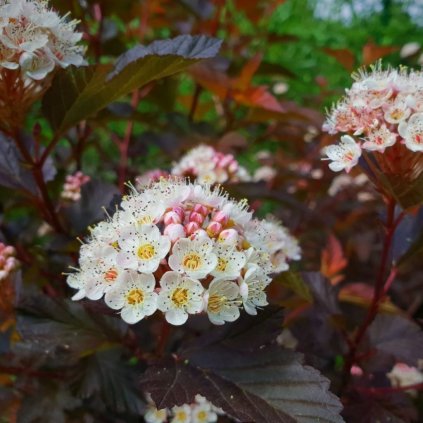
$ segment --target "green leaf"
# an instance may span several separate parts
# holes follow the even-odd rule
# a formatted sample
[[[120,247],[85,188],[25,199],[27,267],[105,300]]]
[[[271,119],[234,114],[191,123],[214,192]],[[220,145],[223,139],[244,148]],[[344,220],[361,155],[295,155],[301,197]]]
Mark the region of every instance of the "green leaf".
[[[204,36],[195,36],[183,35],[173,39],[156,41],[146,47],[138,46],[130,50],[119,57],[114,67],[110,65],[101,65],[76,68],[72,66],[57,75],[51,87],[43,99],[43,111],[53,127],[56,131],[62,132],[79,122],[90,117],[110,103],[148,83],[177,73],[200,60],[215,57],[220,47],[222,41]]]
[[[301,298],[309,302],[313,302],[313,298],[309,288],[299,273],[288,271],[289,272],[284,272],[279,275],[274,281],[281,283],[282,285],[296,293]]]

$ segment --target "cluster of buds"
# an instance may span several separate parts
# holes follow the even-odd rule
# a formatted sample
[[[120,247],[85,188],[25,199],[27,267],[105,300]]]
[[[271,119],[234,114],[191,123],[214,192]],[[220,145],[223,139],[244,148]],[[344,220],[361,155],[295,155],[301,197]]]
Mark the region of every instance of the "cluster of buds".
[[[0,242],[0,281],[6,280],[18,267],[19,263],[15,256],[15,250],[12,246],[8,246]]]
[[[179,178],[169,178],[153,183],[139,193],[133,186],[131,195],[124,198],[119,209],[108,220],[101,222],[91,229],[91,237],[80,249],[79,268],[68,276],[68,285],[79,291],[72,297],[76,300],[86,297],[92,300],[100,300],[104,294],[105,303],[112,309],[119,310],[122,319],[129,323],[135,323],[159,310],[164,313],[166,320],[175,326],[186,323],[189,314],[206,313],[212,323],[219,325],[236,320],[242,308],[248,313],[253,315],[257,313],[256,309],[267,305],[266,287],[270,283],[272,274],[287,270],[289,261],[300,259],[300,252],[297,242],[278,222],[253,219],[246,201],[236,202],[219,188],[190,182]]]
[[[386,173],[403,174],[409,170],[420,166],[421,155],[413,153],[423,152],[423,73],[419,71],[409,71],[405,69],[396,70],[390,69],[384,71],[378,63],[369,73],[362,71],[353,76],[355,81],[350,89],[346,90],[346,95],[331,111],[323,127],[330,134],[344,133],[339,144],[325,147],[324,152],[327,156],[326,160],[331,160],[329,167],[334,171],[346,170],[348,172],[357,164],[361,156],[370,164],[376,164]]]
[[[183,177],[191,177],[195,179],[200,183],[212,184],[217,183],[238,182],[249,181],[251,178],[246,169],[241,166],[232,154],[226,154],[216,151],[212,146],[201,145],[189,151],[178,163],[175,163],[171,171],[172,175]]]
[[[224,413],[221,409],[216,407],[205,398],[200,395],[196,395],[194,404],[184,404],[180,406],[176,406],[171,409],[164,408],[159,410],[153,405],[149,406],[144,416],[145,423],[213,423],[217,421],[219,415],[224,415]]]
[[[47,78],[56,67],[64,68],[70,65],[81,66],[84,62],[83,56],[84,48],[77,44],[82,39],[82,34],[75,31],[77,21],[67,21],[48,7],[48,2],[44,0],[0,0],[0,121],[7,119],[16,120],[19,124],[23,118],[23,113],[46,89],[51,78]],[[7,109],[12,109],[7,113]]]
[[[80,200],[81,196],[81,187],[85,184],[91,180],[90,176],[83,174],[80,170],[73,175],[67,175],[61,194],[61,198],[75,202]]]

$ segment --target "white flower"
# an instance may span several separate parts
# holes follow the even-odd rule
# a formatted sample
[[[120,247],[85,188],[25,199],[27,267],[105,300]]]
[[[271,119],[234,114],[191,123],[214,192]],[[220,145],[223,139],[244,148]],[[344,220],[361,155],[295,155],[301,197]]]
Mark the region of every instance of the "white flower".
[[[162,409],[158,410],[155,406],[150,406],[144,416],[144,419],[146,423],[165,423],[167,419],[167,409]]]
[[[405,101],[396,101],[391,104],[385,108],[384,119],[385,117],[386,122],[393,124],[397,124],[406,119],[410,116],[411,110],[407,105]]]
[[[105,302],[111,308],[117,310],[121,310],[120,314],[123,320],[130,324],[136,323],[145,317],[153,314],[157,308],[157,295],[154,291],[155,285],[155,277],[151,274],[139,274],[134,271],[124,271],[118,283],[108,290],[105,296]]]
[[[116,261],[117,257],[117,252],[112,246],[97,242],[96,243],[86,244],[81,248],[80,264],[83,275],[86,282],[85,287],[85,296],[92,300],[99,300],[107,290],[118,281],[120,275],[123,269],[118,266]]]
[[[239,278],[240,293],[242,298],[245,311],[252,316],[257,314],[256,308],[268,305],[266,293],[264,291],[267,286],[270,282],[270,278],[265,275],[259,267],[251,266],[246,272],[243,278]]]
[[[176,272],[171,271],[164,274],[160,282],[161,289],[158,300],[158,309],[165,313],[165,317],[168,322],[174,325],[181,325],[185,323],[188,318],[188,314],[200,313],[203,307],[202,300],[202,296],[204,289],[200,282],[196,280],[180,274]]]
[[[218,260],[217,265],[211,274],[216,277],[224,277],[227,279],[233,279],[237,278],[240,274],[241,269],[242,269],[246,262],[246,257],[244,253],[236,250],[236,248],[232,246],[228,246],[224,244],[218,243],[213,251],[216,255]]]
[[[362,146],[362,148],[371,151],[377,151],[384,152],[385,148],[389,147],[395,144],[397,136],[395,133],[393,133],[387,129],[386,125],[382,125],[381,127],[375,130],[370,132],[365,139],[365,141]]]
[[[44,52],[39,50],[33,53],[24,53],[21,55],[19,63],[23,72],[27,74],[26,75],[35,80],[42,80],[54,69],[55,65],[53,60]]]
[[[191,421],[191,409],[190,405],[186,404],[184,404],[180,406],[175,406],[172,408],[173,418],[169,421],[172,423],[190,423]]]
[[[216,413],[213,409],[211,402],[205,401],[192,406],[191,417],[191,423],[212,423],[216,422],[218,417]]]
[[[406,147],[410,150],[416,152],[423,151],[423,113],[414,113],[407,122],[404,121],[400,123],[398,127],[398,131],[401,136],[404,140]]]
[[[91,275],[88,275],[86,271],[76,271],[78,272],[70,273],[67,277],[67,283],[71,288],[79,290],[72,296],[72,300],[76,301],[80,300],[86,296],[86,292],[85,289],[87,282],[91,277]]]
[[[71,64],[79,66],[85,63],[83,57],[84,48],[76,44],[82,39],[82,33],[75,32],[76,21],[67,22],[54,11],[48,7],[48,2],[43,0],[19,0],[7,1],[1,0],[0,5],[0,66],[9,69],[16,69],[20,67],[24,76],[36,80],[43,80],[56,66],[65,67]]]
[[[359,159],[361,155],[361,148],[359,144],[357,144],[353,138],[347,135],[341,137],[341,141],[338,145],[334,145],[328,146],[323,149],[323,153],[328,156],[322,160],[332,160],[332,163],[329,164],[329,168],[334,171],[338,172],[344,169],[348,172],[357,164]]]
[[[165,211],[165,206],[162,202],[150,194],[147,194],[142,196],[129,196],[122,201],[121,206],[124,211],[119,212],[121,221],[128,225],[136,224],[140,225],[145,224],[153,224],[159,221]]]
[[[248,200],[244,199],[238,202],[228,200],[222,208],[222,211],[227,214],[229,218],[241,225],[247,224],[252,218],[252,213],[249,209]]]
[[[213,252],[213,242],[209,239],[205,238],[197,239],[180,238],[173,246],[172,253],[169,258],[168,263],[171,269],[180,273],[184,273],[193,278],[200,279],[205,277],[214,270],[218,261],[217,257]]]
[[[411,385],[423,383],[423,373],[415,367],[409,366],[404,363],[397,363],[389,373],[386,374],[391,383],[392,387],[405,387]],[[414,396],[417,394],[417,391],[411,389],[405,392],[407,392]]]
[[[149,225],[145,224],[137,228],[130,228],[122,231],[118,240],[121,251],[117,257],[117,263],[124,268],[136,270],[146,273],[150,273],[156,271],[161,261],[169,251],[171,243],[168,237],[161,235],[159,228],[155,225]]]
[[[235,282],[222,279],[215,279],[210,284],[207,292],[205,293],[204,298],[205,309],[211,322],[217,325],[221,325],[227,322],[233,322],[240,316],[239,308],[241,304],[239,297],[240,292],[238,286]]]

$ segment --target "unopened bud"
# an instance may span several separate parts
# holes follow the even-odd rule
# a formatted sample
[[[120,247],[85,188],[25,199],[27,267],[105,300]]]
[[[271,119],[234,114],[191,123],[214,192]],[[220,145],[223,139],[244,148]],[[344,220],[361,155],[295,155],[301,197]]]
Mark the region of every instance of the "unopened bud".
[[[226,225],[229,219],[229,217],[226,213],[222,211],[217,211],[219,212],[215,213],[212,219],[214,221],[223,224],[221,225]]]
[[[234,229],[224,229],[220,234],[218,240],[223,243],[233,245],[237,243],[238,241],[238,232]]]
[[[200,226],[204,221],[204,217],[202,214],[195,212],[191,212],[190,216],[189,217],[189,221],[191,222],[195,222],[199,224]]]
[[[185,224],[185,228],[187,235],[190,235],[197,231],[200,228],[198,223],[196,222],[189,222],[186,226]]]
[[[180,218],[182,223],[183,219],[184,221],[185,216],[185,212],[183,208],[179,207],[173,207],[172,211],[176,213]]]
[[[180,224],[182,221],[180,215],[174,211],[168,211],[164,216],[164,221],[165,225],[176,224]]]
[[[196,212],[204,216],[206,216],[208,213],[208,209],[205,205],[201,204],[196,204],[194,207],[194,212]]]
[[[214,237],[220,233],[222,229],[222,225],[219,222],[213,221],[207,226],[207,233],[210,237]]]
[[[164,235],[168,236],[171,242],[173,243],[177,241],[177,240],[186,236],[185,228],[180,224],[170,224],[164,228]]]

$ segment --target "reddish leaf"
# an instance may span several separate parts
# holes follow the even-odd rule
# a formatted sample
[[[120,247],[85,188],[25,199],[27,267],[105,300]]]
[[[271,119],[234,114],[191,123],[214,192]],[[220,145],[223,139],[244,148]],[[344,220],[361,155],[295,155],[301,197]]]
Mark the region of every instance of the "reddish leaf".
[[[333,234],[329,235],[326,247],[323,250],[321,256],[321,273],[331,281],[332,285],[336,285],[337,284],[344,279],[344,275],[338,274],[347,266],[348,262],[344,254],[341,243],[339,241]]]
[[[362,53],[362,59],[363,65],[367,66],[373,63],[379,59],[384,57],[398,50],[398,47],[392,46],[379,46],[370,41],[365,45],[363,46]]]
[[[240,92],[236,92],[232,95],[236,101],[241,104],[253,107],[258,107],[263,109],[281,113],[283,113],[284,109],[274,96],[267,91],[267,87],[263,86],[254,88],[252,87],[244,91]]]
[[[252,78],[257,71],[261,63],[263,56],[261,53],[258,53],[250,59],[244,66],[241,71],[241,72],[234,85],[235,88],[242,90],[246,90],[251,84]]]
[[[338,49],[324,48],[323,50],[330,56],[334,58],[346,69],[351,72],[354,69],[355,65],[355,58],[354,54],[350,50],[345,48],[343,49]]]

